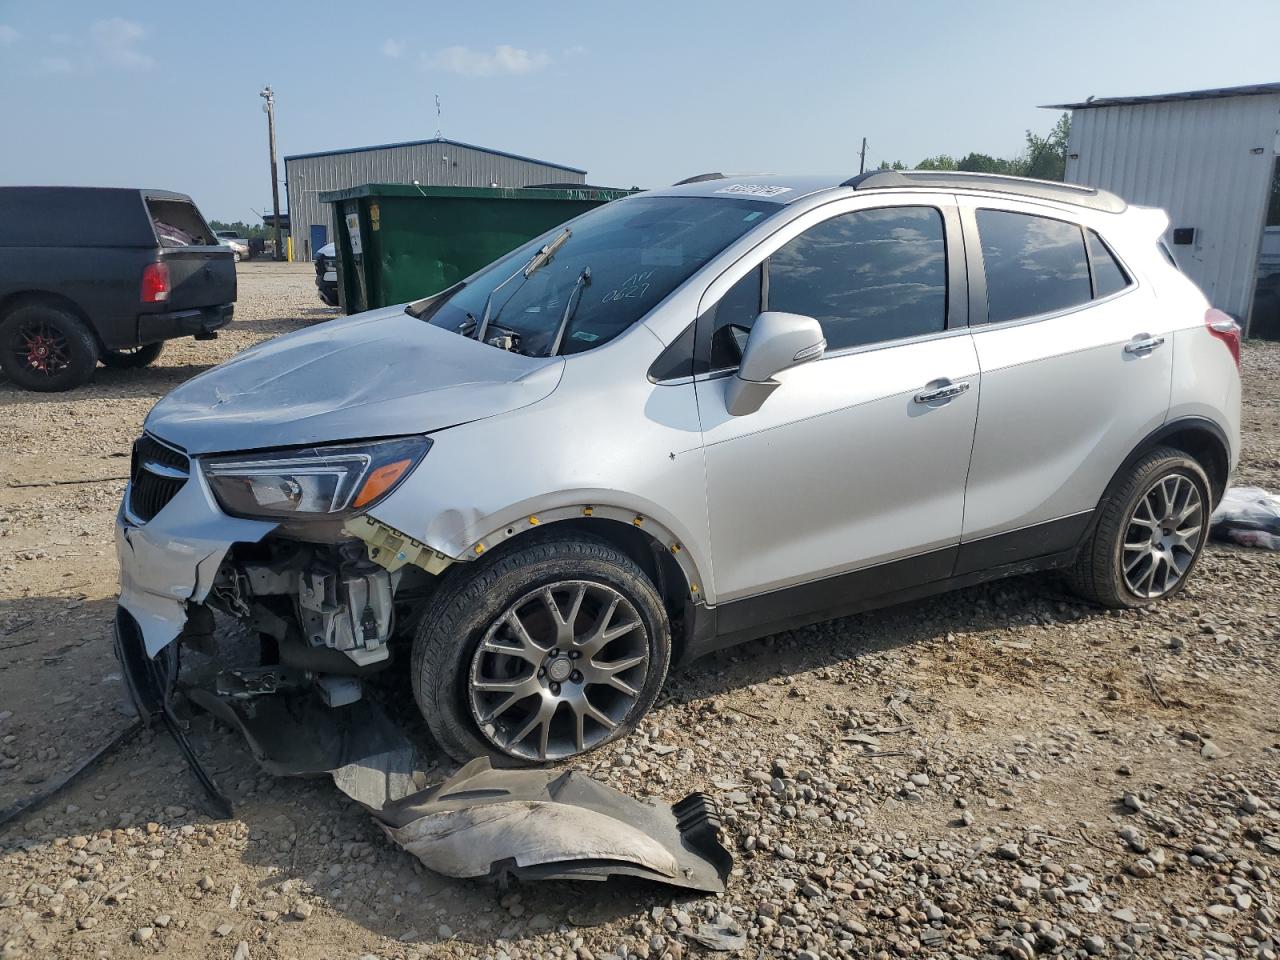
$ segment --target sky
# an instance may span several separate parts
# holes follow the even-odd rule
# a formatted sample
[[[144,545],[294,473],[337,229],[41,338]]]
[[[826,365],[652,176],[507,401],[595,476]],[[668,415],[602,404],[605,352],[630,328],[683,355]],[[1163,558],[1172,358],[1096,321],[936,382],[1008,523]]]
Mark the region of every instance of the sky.
[[[275,90],[280,155],[443,136],[586,169],[592,184],[656,186],[704,171],[856,173],[862,136],[867,138],[867,164],[973,151],[1008,157],[1021,152],[1027,127],[1046,133],[1057,116],[1037,105],[1114,96],[1280,81],[1274,52],[1280,24],[1278,0],[1038,2],[759,2],[755,0],[646,0],[642,3],[383,2],[149,2],[0,0],[0,184],[80,184],[158,187],[190,193],[209,218],[253,223],[271,201],[266,126],[258,91],[268,82]]]

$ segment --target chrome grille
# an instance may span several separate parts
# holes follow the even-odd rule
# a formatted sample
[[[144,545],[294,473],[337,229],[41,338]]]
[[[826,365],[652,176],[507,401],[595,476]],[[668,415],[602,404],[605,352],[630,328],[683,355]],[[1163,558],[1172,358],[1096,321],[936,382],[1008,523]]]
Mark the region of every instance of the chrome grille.
[[[149,521],[179,492],[189,477],[189,461],[184,453],[159,442],[145,433],[134,443],[131,462],[129,500],[129,511],[138,521]]]

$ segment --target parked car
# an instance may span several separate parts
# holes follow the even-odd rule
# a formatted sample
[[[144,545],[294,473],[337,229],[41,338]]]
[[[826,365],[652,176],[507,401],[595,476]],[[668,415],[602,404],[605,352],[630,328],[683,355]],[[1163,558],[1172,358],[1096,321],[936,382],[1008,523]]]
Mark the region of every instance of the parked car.
[[[164,340],[187,336],[210,340],[232,317],[237,284],[231,251],[219,243],[190,197],[169,191],[68,187],[0,187],[0,368],[11,382],[30,390],[64,391],[90,380],[99,361],[114,367],[141,367],[156,360]]]
[[[986,175],[880,171],[843,181],[776,177],[706,180],[620,199],[580,216],[437,295],[271,340],[172,391],[147,417],[117,525],[122,589],[116,641],[135,690],[171,672],[176,644],[207,634],[211,606],[236,617],[262,641],[241,650],[260,695],[358,697],[362,676],[386,667],[408,673],[418,705],[439,745],[456,758],[487,754],[533,763],[570,758],[627,734],[652,705],[672,663],[764,634],[1013,574],[1061,569],[1080,596],[1108,608],[1142,608],[1179,592],[1192,575],[1240,446],[1239,330],[1159,250],[1168,217],[1089,188]]]
[[[320,299],[328,306],[339,306],[339,301],[336,256],[336,248],[334,242],[329,242],[318,249],[315,255],[314,262],[316,274],[315,282]]]
[[[238,262],[243,259],[247,259],[251,256],[250,247],[250,241],[234,231],[217,231],[216,235],[220,243],[230,248],[233,252],[235,261]]]

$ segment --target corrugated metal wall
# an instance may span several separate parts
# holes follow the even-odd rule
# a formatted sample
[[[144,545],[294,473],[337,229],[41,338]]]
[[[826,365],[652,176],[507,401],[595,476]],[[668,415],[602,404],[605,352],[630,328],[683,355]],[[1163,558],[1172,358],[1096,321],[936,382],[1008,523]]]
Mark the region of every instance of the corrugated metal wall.
[[[487,187],[496,182],[499,186],[516,187],[544,183],[585,183],[585,175],[561,167],[524,160],[446,142],[430,142],[425,144],[389,147],[373,150],[286,159],[287,192],[295,259],[310,259],[314,252],[310,248],[310,228],[313,224],[326,226],[329,238],[333,237],[332,212],[329,205],[318,202],[319,193],[371,183],[410,184],[416,179],[425,186]]]
[[[1108,189],[1135,204],[1164,208],[1171,218],[1171,232],[1166,238],[1182,270],[1199,284],[1214,305],[1242,319],[1250,307],[1280,124],[1280,95],[1262,95],[1082,109],[1073,111],[1066,180]],[[1173,246],[1173,227],[1195,227],[1196,234],[1193,246]]]

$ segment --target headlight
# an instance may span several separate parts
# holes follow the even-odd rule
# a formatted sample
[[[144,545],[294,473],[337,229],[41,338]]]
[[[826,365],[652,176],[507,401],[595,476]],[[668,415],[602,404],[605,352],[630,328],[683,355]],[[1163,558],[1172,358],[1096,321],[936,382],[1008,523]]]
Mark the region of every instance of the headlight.
[[[412,437],[361,444],[326,446],[214,459],[203,462],[204,474],[222,509],[233,516],[270,519],[295,517],[300,515],[327,516],[343,515],[366,509],[386,495],[417,465],[432,444],[428,437]]]

